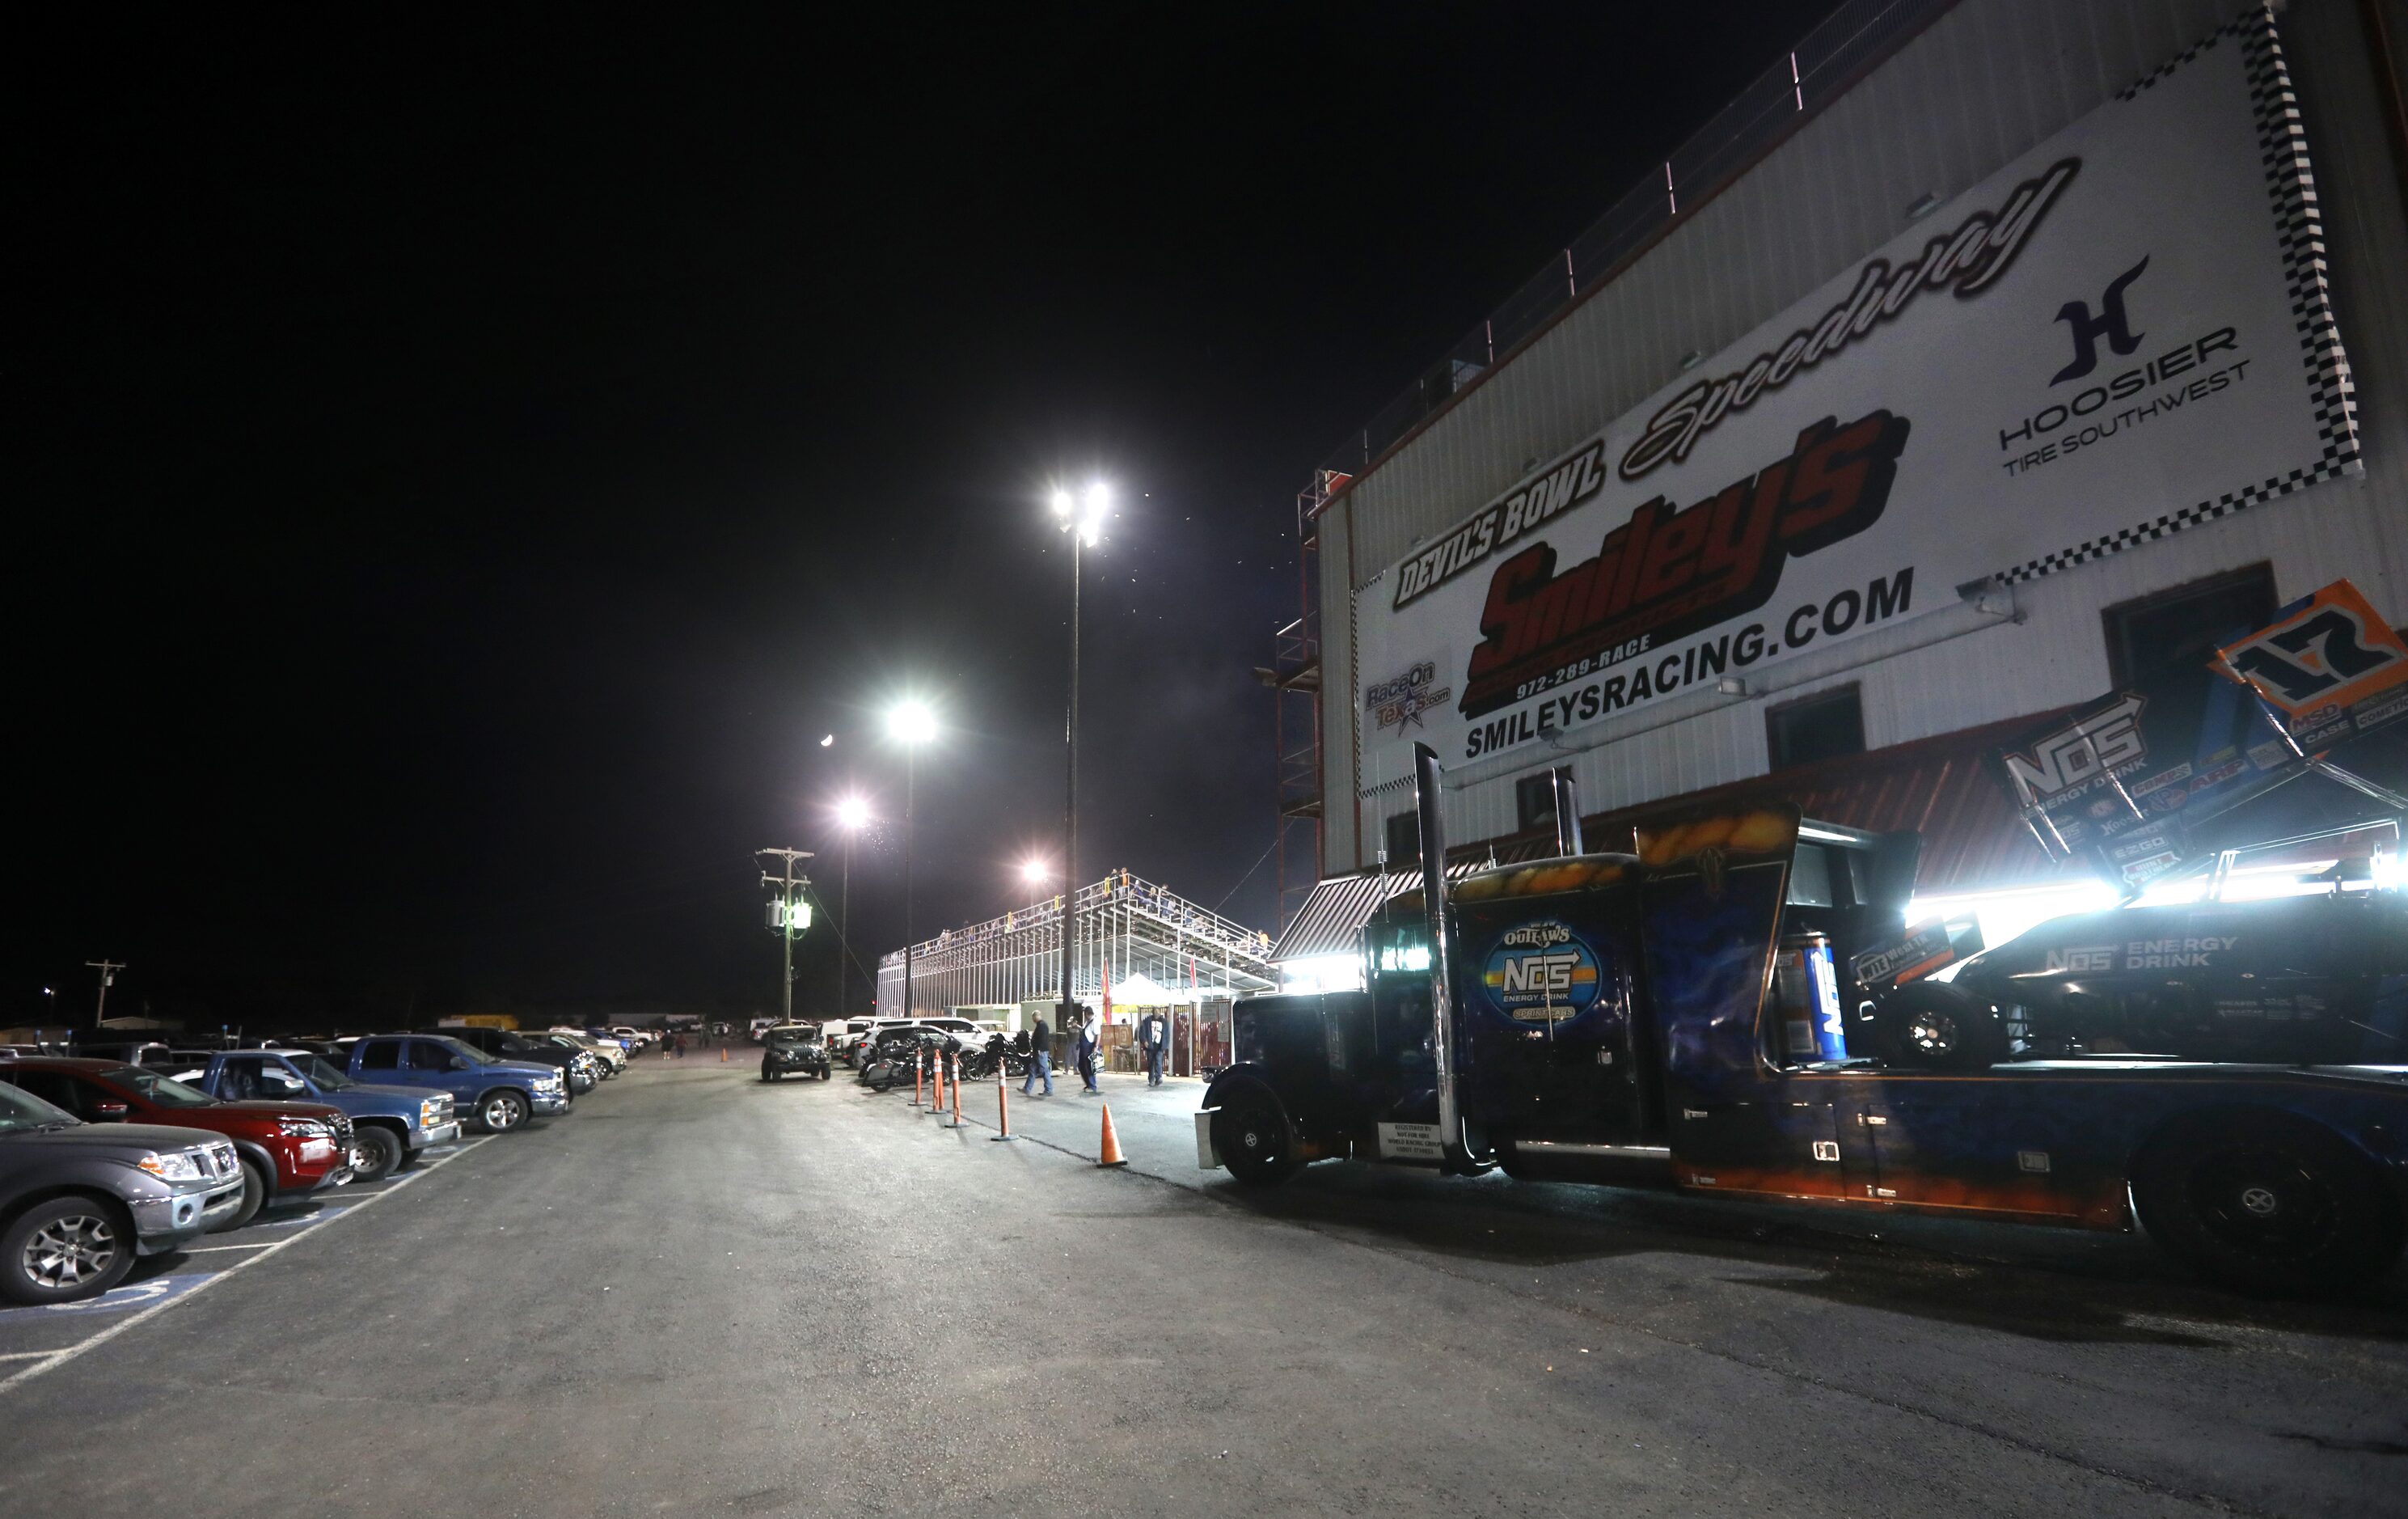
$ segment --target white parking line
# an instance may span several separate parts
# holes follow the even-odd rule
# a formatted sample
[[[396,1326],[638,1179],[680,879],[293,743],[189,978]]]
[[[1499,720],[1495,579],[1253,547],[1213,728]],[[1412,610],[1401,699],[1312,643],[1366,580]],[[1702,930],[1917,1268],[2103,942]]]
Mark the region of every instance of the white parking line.
[[[314,1235],[315,1230],[300,1230],[284,1238],[257,1245],[209,1247],[205,1249],[254,1249],[257,1252],[201,1280],[189,1288],[151,1307],[140,1310],[81,1341],[57,1351],[0,1354],[0,1362],[30,1358],[34,1362],[0,1380],[0,1393],[4,1393],[72,1360],[179,1303],[190,1300],[212,1285],[273,1255],[278,1251]],[[488,1135],[468,1143],[414,1174],[423,1176],[494,1137]],[[358,1203],[341,1209],[341,1213],[356,1214],[399,1188],[395,1187],[362,1198]]]
[[[186,1254],[231,1251],[272,1249],[283,1241],[270,1241],[231,1244],[210,1247],[188,1247],[179,1252]]]

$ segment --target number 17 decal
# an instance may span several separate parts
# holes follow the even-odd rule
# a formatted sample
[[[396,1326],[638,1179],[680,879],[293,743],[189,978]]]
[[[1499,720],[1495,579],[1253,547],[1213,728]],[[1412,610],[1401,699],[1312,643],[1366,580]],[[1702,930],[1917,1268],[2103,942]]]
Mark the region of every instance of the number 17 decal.
[[[2343,579],[2281,610],[2272,625],[2218,651],[2224,668],[2293,719],[2323,707],[2351,705],[2384,689],[2408,682],[2408,647],[2353,586]]]

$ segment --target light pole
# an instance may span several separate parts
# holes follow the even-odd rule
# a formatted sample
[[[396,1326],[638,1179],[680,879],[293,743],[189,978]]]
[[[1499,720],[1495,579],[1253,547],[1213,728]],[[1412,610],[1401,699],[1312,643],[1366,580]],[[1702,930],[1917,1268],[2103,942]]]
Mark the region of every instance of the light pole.
[[[839,800],[836,807],[836,821],[842,833],[839,917],[837,927],[838,944],[837,1017],[843,1018],[849,982],[848,963],[851,953],[849,934],[849,891],[850,861],[855,833],[870,819],[867,803],[857,795],[850,795]]]
[[[1057,1028],[1068,1028],[1076,1019],[1072,975],[1076,929],[1077,850],[1076,806],[1077,800],[1080,639],[1083,548],[1098,542],[1111,491],[1102,483],[1090,485],[1082,501],[1067,490],[1055,490],[1051,502],[1060,529],[1068,536],[1072,547],[1068,673],[1066,729],[1066,790],[1061,937],[1061,999],[1057,1014]]]
[[[911,1017],[914,943],[912,888],[912,840],[915,804],[916,754],[919,745],[936,736],[937,725],[933,712],[922,702],[908,699],[892,709],[887,719],[890,736],[904,746],[906,762],[906,789],[903,826],[903,863],[906,935],[902,1016]]]

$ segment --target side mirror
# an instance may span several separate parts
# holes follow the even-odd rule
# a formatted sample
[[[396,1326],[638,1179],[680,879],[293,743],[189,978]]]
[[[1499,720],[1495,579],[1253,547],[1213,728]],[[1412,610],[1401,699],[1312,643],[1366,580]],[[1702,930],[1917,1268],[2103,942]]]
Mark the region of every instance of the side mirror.
[[[96,1102],[92,1108],[95,1121],[122,1121],[130,1113],[130,1107],[122,1102]]]

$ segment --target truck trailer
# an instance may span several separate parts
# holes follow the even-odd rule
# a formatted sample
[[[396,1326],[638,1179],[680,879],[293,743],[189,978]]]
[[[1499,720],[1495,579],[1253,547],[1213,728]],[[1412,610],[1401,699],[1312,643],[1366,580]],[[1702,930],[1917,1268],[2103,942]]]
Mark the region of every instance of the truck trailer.
[[[1629,852],[1585,852],[1573,831],[1559,858],[1445,879],[1435,755],[1418,749],[1422,885],[1389,900],[1363,930],[1364,991],[1250,998],[1235,1007],[1236,1063],[1211,1084],[1197,1120],[1199,1160],[1250,1184],[1273,1185],[1315,1160],[1354,1159],[1482,1173],[2114,1230],[2139,1226],[2205,1277],[2245,1290],[2298,1295],[2343,1289],[2386,1271],[2400,1255],[2408,1208],[2408,905],[2397,885],[2336,879],[2322,894],[2281,900],[2130,907],[2059,919],[1956,962],[1944,983],[1922,974],[1966,948],[1904,924],[1920,840],[1827,825],[1775,805],[1671,818],[1635,829]]]

